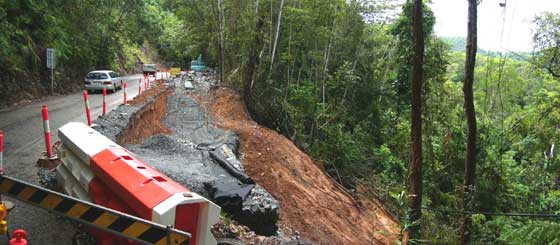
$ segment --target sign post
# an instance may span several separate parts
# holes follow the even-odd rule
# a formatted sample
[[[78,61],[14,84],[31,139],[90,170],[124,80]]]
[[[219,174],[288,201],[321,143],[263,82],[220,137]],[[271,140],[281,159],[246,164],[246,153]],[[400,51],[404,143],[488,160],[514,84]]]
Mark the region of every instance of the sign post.
[[[54,77],[55,59],[55,49],[51,48],[47,48],[47,68],[51,69],[51,95],[55,94],[54,93]]]

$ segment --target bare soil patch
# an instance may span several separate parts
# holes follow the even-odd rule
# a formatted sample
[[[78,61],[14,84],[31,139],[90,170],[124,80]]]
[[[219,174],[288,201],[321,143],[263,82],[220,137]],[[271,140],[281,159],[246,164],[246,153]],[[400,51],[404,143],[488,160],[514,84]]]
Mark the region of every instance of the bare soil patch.
[[[259,125],[251,119],[240,98],[235,92],[230,89],[222,87],[213,87],[208,93],[208,101],[199,101],[201,105],[206,106],[216,120],[219,127],[237,132],[240,139],[240,152],[243,165],[248,175],[280,201],[281,209],[281,226],[289,237],[293,231],[298,231],[303,238],[323,244],[394,244],[397,239],[400,230],[398,221],[394,218],[380,206],[377,200],[370,201],[364,200],[358,201],[341,188],[317,163],[293,144],[290,140],[274,131]]]

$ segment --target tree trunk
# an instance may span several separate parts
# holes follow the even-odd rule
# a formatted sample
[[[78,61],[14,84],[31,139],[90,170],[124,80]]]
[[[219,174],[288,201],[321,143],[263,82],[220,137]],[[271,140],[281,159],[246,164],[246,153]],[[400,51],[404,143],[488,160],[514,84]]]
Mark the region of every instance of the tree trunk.
[[[473,97],[473,88],[474,72],[477,48],[477,0],[468,0],[469,4],[468,15],[468,29],[466,50],[465,71],[465,77],[463,89],[464,97],[464,106],[467,122],[467,140],[465,164],[465,169],[463,189],[463,201],[462,206],[463,210],[467,210],[471,203],[472,198],[475,185],[476,155],[476,139],[477,133],[476,118]],[[467,244],[470,238],[471,222],[471,216],[463,214],[460,232],[461,240],[461,244]]]
[[[410,199],[409,208],[409,217],[410,221],[409,236],[411,240],[420,238],[420,227],[422,196],[422,120],[421,116],[422,108],[422,101],[421,97],[423,76],[424,42],[424,36],[422,22],[423,11],[422,0],[415,0],[413,14],[413,26],[412,28],[415,47],[412,80],[412,97],[411,102],[412,106],[411,117],[411,147],[408,182],[409,182],[408,190]]]
[[[289,93],[290,87],[289,87],[291,83],[291,73],[290,73],[292,69],[291,68],[292,64],[293,64],[291,56],[291,47],[292,31],[292,27],[290,24],[290,28],[288,40],[288,62],[287,75],[288,75],[287,79],[287,83],[285,93],[284,100],[286,103]]]
[[[278,21],[276,29],[276,33],[273,46],[271,57],[270,72],[269,74],[272,74],[272,70],[274,62],[275,54],[277,46],[277,42],[278,40],[281,22],[283,8],[284,4],[284,0],[281,0],[280,8],[279,10]]]
[[[253,44],[250,52],[244,84],[244,96],[246,104],[250,103],[251,98],[252,94],[252,88],[255,78],[258,62],[259,64],[260,57],[258,49],[263,44],[262,38],[264,23],[264,17],[258,13],[258,0],[256,2],[257,7],[255,8],[256,22]]]
[[[322,95],[322,105],[324,110],[325,108],[326,101],[325,88],[326,90],[325,84],[325,80],[327,77],[328,66],[330,54],[330,51],[332,46],[333,38],[335,34],[336,20],[337,8],[339,7],[335,6],[334,16],[333,19],[329,41],[324,53],[324,66],[321,75],[322,87],[321,91]]]
[[[225,75],[224,77],[225,69],[225,47],[224,34],[225,22],[224,13],[223,0],[218,0],[219,17],[220,47],[220,83],[225,83]]]

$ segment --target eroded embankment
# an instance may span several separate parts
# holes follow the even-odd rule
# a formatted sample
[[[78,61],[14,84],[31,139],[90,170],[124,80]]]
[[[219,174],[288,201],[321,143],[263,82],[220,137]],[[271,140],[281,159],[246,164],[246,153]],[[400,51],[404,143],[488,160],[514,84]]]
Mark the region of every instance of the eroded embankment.
[[[138,143],[153,135],[162,134],[170,134],[171,132],[162,122],[167,112],[167,97],[174,91],[166,86],[157,81],[155,86],[150,89],[145,91],[140,95],[136,96],[132,101],[129,101],[127,106],[120,106],[106,115],[95,119],[93,128],[112,140],[122,145]]]
[[[172,89],[166,88],[162,86],[158,86],[152,90],[148,90],[149,93],[142,94],[142,95],[129,103],[132,105],[142,105],[144,100],[153,96],[154,100],[149,102],[142,106],[140,110],[139,110],[130,117],[128,125],[119,135],[117,139],[117,143],[122,145],[129,144],[138,144],[143,142],[148,137],[159,134],[172,134],[171,130],[164,125],[163,121],[167,113],[167,97],[173,92]]]
[[[280,201],[282,210],[280,218],[282,228],[287,234],[291,230],[299,231],[302,237],[323,244],[392,244],[397,241],[400,228],[398,223],[394,218],[375,202],[365,200],[357,201],[337,185],[316,162],[294,145],[290,140],[274,131],[259,125],[250,118],[239,96],[229,89],[221,87],[214,87],[209,91],[207,105],[220,127],[237,132],[240,138],[240,153],[243,157],[242,162],[247,173],[275,197]]]

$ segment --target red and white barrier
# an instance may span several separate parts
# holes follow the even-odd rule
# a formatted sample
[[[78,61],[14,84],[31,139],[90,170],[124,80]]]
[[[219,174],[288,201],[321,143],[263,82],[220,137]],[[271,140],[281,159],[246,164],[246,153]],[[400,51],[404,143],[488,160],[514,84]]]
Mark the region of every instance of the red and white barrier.
[[[0,174],[4,173],[3,172],[3,133],[1,129],[0,131]]]
[[[138,88],[138,95],[142,94],[141,93],[142,79],[139,79]]]
[[[84,102],[86,114],[88,126],[91,126],[92,124],[91,114],[90,111],[88,95],[87,90],[84,90],[83,94],[84,100]]]
[[[127,103],[127,93],[126,91],[127,87],[127,83],[125,82],[123,86],[124,101],[123,104],[126,105]]]
[[[187,189],[142,161],[132,153],[107,138],[96,131],[80,123],[69,123],[58,129],[62,145],[57,148],[60,152],[62,164],[57,167],[57,175],[72,180],[62,182],[72,187],[63,187],[67,192],[74,196],[79,196],[81,192],[86,193],[89,198],[98,204],[165,225],[169,225],[192,234],[191,244],[217,244],[210,231],[211,226],[218,222],[220,207],[201,196]]]
[[[103,89],[103,105],[102,103],[103,110],[102,114],[103,116],[106,115],[106,109],[107,111],[106,103],[106,99],[107,91],[105,86]]]
[[[49,123],[48,109],[45,103],[42,106],[42,113],[43,125],[45,141],[46,153],[48,158],[52,158],[53,154],[52,153],[52,145],[50,128]]]

